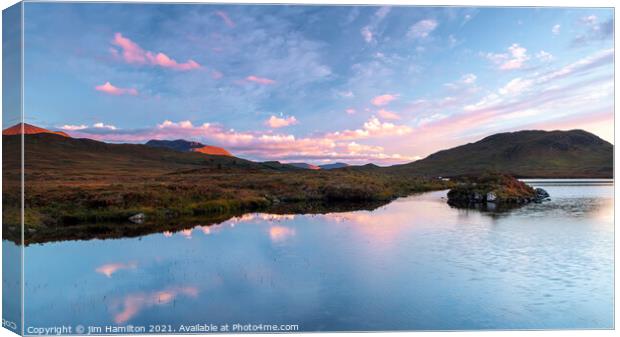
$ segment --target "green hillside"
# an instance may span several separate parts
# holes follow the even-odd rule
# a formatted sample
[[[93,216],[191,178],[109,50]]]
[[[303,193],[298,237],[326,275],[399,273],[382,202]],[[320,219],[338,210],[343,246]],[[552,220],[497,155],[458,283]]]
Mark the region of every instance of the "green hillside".
[[[613,145],[592,134],[582,130],[572,130],[570,131],[523,131],[495,134],[476,142],[437,152],[421,160],[403,165],[394,166],[384,169],[388,172],[412,174],[422,176],[441,176],[445,177],[478,174],[488,171],[495,171],[523,178],[529,177],[536,178],[611,178],[613,174]]]

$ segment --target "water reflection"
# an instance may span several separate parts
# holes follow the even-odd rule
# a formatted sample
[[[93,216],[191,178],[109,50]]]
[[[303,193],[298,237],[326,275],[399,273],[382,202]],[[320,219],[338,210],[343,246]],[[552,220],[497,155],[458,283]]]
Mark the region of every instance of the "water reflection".
[[[456,210],[445,204],[445,191],[428,193],[401,199],[372,210],[308,215],[256,213],[241,215],[215,225],[200,224],[181,231],[170,231],[130,239],[60,242],[26,247],[26,324],[42,326],[73,322],[77,324],[127,324],[250,323],[299,324],[303,330],[527,329],[552,328],[610,328],[613,323],[613,186],[609,186],[546,186],[553,198],[550,203],[528,205],[496,217],[474,210]]]
[[[285,240],[295,235],[295,230],[287,227],[279,226],[271,226],[269,230],[269,234],[272,241],[275,242],[280,242]]]
[[[132,269],[136,269],[137,267],[137,263],[135,262],[129,262],[127,263],[113,263],[105,264],[97,268],[96,267],[96,272],[104,275],[108,277],[109,278],[111,278],[113,274],[120,270]]]
[[[109,306],[114,313],[114,322],[118,324],[126,323],[141,311],[150,307],[165,305],[175,300],[178,296],[182,295],[192,297],[194,298],[198,296],[198,289],[195,287],[186,287],[175,287],[149,293],[135,293],[125,296],[121,301],[113,300]]]

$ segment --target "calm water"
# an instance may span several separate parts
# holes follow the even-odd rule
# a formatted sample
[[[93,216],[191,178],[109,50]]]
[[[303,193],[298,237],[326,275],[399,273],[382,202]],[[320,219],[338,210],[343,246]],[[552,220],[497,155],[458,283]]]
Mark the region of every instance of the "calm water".
[[[553,197],[551,202],[531,205],[499,215],[450,208],[445,201],[446,191],[427,193],[397,200],[377,210],[321,215],[284,215],[250,214],[213,226],[198,226],[182,232],[156,234],[130,239],[62,242],[28,246],[25,251],[26,269],[26,326],[49,326],[62,324],[107,325],[190,324],[203,323],[226,324],[243,323],[298,324],[301,330],[520,329],[593,328],[613,328],[613,187],[611,183],[534,182],[545,187]]]

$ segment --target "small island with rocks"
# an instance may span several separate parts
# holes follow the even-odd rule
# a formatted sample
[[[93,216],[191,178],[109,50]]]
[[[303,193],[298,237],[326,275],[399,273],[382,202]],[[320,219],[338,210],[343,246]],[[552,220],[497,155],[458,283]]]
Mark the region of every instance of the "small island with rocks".
[[[462,177],[457,185],[448,192],[448,202],[451,206],[463,208],[479,208],[493,210],[497,209],[498,207],[511,208],[533,202],[539,203],[545,201],[550,200],[550,195],[543,188],[534,188],[523,182],[509,175],[496,173],[489,173],[474,177]]]

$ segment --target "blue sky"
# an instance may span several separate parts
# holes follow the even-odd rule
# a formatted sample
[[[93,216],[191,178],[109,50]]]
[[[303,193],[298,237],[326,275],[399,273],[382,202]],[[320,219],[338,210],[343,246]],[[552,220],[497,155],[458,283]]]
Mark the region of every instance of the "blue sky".
[[[26,3],[25,8],[25,121],[54,129],[63,129],[72,135],[116,142],[144,142],[151,138],[170,139],[185,138],[225,147],[240,157],[259,160],[305,161],[319,164],[337,161],[386,164],[408,162],[445,148],[480,139],[493,133],[526,129],[564,129],[583,128],[613,142],[613,13],[612,9],[331,6],[276,6]]]

